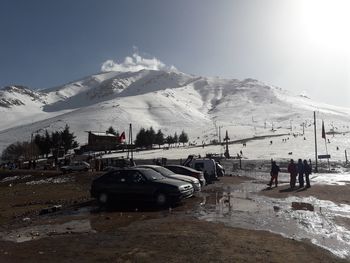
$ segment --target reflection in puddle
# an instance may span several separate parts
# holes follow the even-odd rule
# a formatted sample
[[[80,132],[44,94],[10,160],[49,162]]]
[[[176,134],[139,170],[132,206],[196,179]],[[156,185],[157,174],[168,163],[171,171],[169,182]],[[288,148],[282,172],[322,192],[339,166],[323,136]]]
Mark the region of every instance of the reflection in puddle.
[[[350,219],[350,206],[344,204],[338,205],[330,201],[319,200],[313,197],[300,198],[298,197],[289,197],[285,199],[274,199],[257,195],[257,192],[265,188],[265,186],[260,184],[255,184],[250,182],[238,185],[227,187],[222,194],[217,194],[215,202],[209,203],[204,203],[197,209],[196,214],[200,219],[213,222],[221,222],[233,227],[239,227],[248,229],[265,230],[277,233],[287,237],[299,240],[308,239],[313,243],[331,251],[338,256],[350,258],[350,230],[336,223],[336,217],[340,217]]]
[[[90,220],[75,220],[62,224],[42,225],[26,227],[10,231],[11,232],[4,232],[0,233],[0,239],[6,241],[10,241],[19,243],[38,239],[50,236],[77,233],[85,233],[94,232],[91,227]]]

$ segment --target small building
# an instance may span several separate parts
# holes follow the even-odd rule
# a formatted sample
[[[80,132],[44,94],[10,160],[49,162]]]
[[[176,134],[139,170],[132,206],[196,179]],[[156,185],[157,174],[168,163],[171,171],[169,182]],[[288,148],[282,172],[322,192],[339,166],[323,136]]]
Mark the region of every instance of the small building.
[[[113,134],[105,132],[97,132],[89,131],[88,134],[88,143],[85,147],[87,148],[84,150],[95,151],[106,151],[113,150],[117,149],[119,144],[120,144],[119,139],[119,137]]]

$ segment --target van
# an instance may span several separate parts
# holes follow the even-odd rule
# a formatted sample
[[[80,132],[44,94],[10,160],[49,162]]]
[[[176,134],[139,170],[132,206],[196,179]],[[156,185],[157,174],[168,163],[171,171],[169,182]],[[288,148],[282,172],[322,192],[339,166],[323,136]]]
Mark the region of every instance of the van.
[[[197,159],[193,159],[191,163],[190,162],[190,167],[194,168],[195,170],[202,171],[207,182],[209,183],[214,180],[218,180],[218,177],[216,167],[216,163],[213,159],[203,158],[199,158]]]

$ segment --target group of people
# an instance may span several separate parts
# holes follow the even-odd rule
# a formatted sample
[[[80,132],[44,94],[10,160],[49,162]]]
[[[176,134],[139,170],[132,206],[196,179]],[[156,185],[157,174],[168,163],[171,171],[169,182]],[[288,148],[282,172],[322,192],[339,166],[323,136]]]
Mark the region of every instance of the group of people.
[[[297,163],[296,164],[292,158],[288,166],[288,171],[290,174],[290,188],[293,189],[296,187],[296,179],[298,176],[299,188],[303,188],[306,182],[306,188],[310,188],[311,187],[310,183],[310,179],[309,177],[312,172],[311,160],[309,160],[309,164],[307,160],[305,160],[299,159]],[[280,172],[280,168],[276,163],[275,161],[272,161],[271,169],[270,173],[271,177],[270,183],[269,181],[268,186],[272,187],[273,183],[275,183],[276,188],[278,185],[278,173]],[[304,178],[304,174],[305,176],[305,181]]]
[[[309,164],[307,160],[305,160],[299,159],[297,164],[295,163],[293,159],[291,159],[289,164],[288,167],[288,171],[290,174],[290,187],[291,189],[295,188],[296,184],[296,178],[298,175],[299,188],[300,188],[304,187],[304,183],[306,182],[306,188],[310,188],[311,187],[310,183],[310,179],[309,177],[312,172],[311,160],[309,160]],[[305,175],[305,182],[304,180],[304,174]]]

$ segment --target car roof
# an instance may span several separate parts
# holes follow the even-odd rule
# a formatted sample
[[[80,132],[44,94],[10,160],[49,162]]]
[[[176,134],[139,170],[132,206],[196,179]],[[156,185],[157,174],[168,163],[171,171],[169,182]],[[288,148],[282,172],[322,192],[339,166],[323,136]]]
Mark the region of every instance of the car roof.
[[[166,165],[165,168],[168,167],[177,167],[186,169],[197,172],[201,172],[199,171],[198,171],[190,167],[181,165]]]
[[[138,165],[135,167],[140,168],[155,168],[160,167],[162,166],[156,165]]]
[[[118,171],[124,171],[137,170],[142,171],[149,170],[149,169],[141,167],[126,167],[122,168],[118,167],[114,167],[116,168],[109,172]]]

